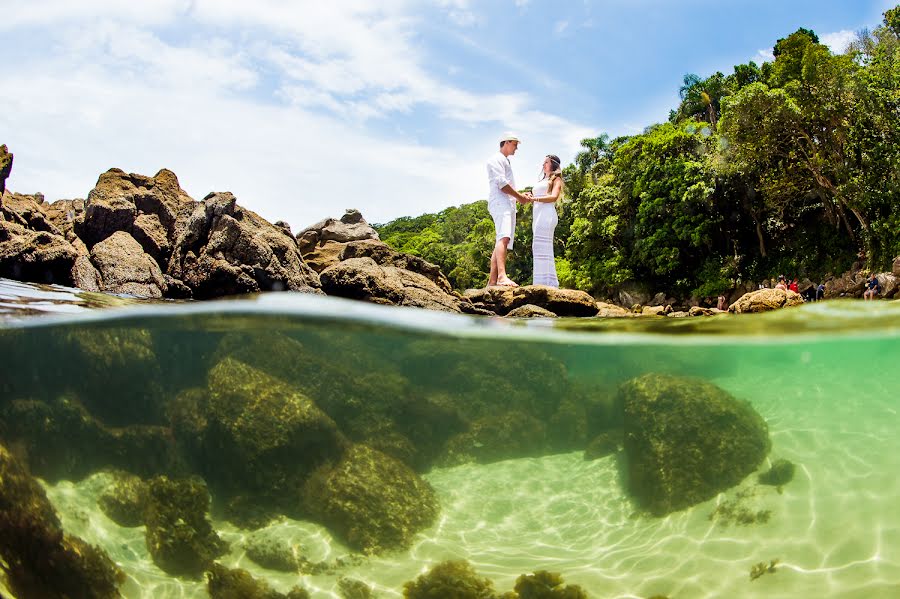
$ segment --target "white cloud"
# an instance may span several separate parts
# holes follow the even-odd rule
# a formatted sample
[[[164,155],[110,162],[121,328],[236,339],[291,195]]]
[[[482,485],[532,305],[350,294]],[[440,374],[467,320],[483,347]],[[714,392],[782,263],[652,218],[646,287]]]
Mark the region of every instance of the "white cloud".
[[[557,35],[561,35],[565,32],[569,25],[569,22],[565,20],[560,20],[562,21],[557,21],[554,25],[554,33]]]
[[[830,48],[833,53],[838,54],[843,54],[849,46],[856,38],[856,33],[849,30],[842,30],[837,32],[827,33],[820,36],[820,42]]]
[[[76,4],[46,0],[41,11],[31,9],[32,3],[14,3],[6,12],[0,30],[12,23],[37,29],[46,53],[32,52],[4,65],[4,87],[28,92],[8,95],[0,120],[0,128],[16,159],[9,187],[22,192],[43,191],[50,201],[62,197],[85,197],[100,173],[111,167],[152,175],[161,167],[172,168],[189,194],[198,199],[213,190],[234,192],[240,203],[270,220],[286,219],[297,230],[327,216],[339,216],[346,207],[357,207],[373,222],[432,211],[486,197],[483,160],[494,151],[496,132],[515,128],[525,141],[513,164],[523,186],[546,153],[574,158],[579,140],[596,132],[536,108],[533,98],[523,91],[474,92],[443,81],[444,65],[432,72],[420,48],[412,2],[389,0],[374,7],[369,2],[348,0],[339,3],[217,0],[154,0],[126,7],[112,1],[88,0]],[[406,125],[406,116],[416,109],[436,114],[432,123]],[[166,24],[190,29],[187,39],[165,35]],[[465,9],[465,1],[447,5]]]
[[[763,49],[758,50],[756,55],[754,56],[753,61],[759,64],[766,62],[772,62],[775,60],[774,51],[774,46],[773,48]]]

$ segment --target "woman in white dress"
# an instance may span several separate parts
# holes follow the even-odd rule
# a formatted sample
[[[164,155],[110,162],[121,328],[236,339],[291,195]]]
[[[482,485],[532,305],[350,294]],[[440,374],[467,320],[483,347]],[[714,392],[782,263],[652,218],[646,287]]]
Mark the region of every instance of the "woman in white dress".
[[[542,177],[539,182],[534,185],[532,190],[533,212],[533,259],[534,265],[533,284],[559,287],[553,250],[554,232],[558,222],[558,217],[555,205],[563,190],[563,183],[560,166],[560,159],[553,155],[548,155],[544,160]]]

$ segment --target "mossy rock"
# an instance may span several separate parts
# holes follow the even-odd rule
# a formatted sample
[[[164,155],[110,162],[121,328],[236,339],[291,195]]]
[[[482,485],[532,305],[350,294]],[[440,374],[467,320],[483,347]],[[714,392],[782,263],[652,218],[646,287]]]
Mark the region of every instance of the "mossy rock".
[[[456,561],[452,560],[439,563],[426,573],[421,575],[413,581],[405,582],[403,594],[405,599],[495,599],[496,595],[492,583],[489,579],[479,577],[472,567],[467,561],[462,560]]]
[[[244,548],[248,558],[260,566],[272,570],[288,572],[298,572],[303,561],[296,548],[283,539],[277,537],[266,531],[256,531],[244,541]]]
[[[565,585],[561,574],[544,571],[537,571],[532,574],[520,576],[516,581],[514,589],[519,599],[589,599],[587,594],[579,585]]]
[[[227,544],[218,537],[207,517],[209,505],[209,496],[205,483],[198,479],[171,480],[164,476],[147,481],[144,519],[146,526],[146,544],[155,564],[168,573],[175,576],[198,577],[209,568],[214,559],[227,551]]]
[[[761,484],[780,487],[787,484],[793,479],[795,471],[795,466],[791,461],[784,459],[777,459],[768,471],[759,475],[757,480]]]
[[[345,577],[338,579],[338,589],[343,599],[372,599],[374,595],[371,587],[362,581]]]
[[[229,569],[215,562],[207,572],[207,590],[211,599],[309,599],[310,595],[307,591],[299,587],[294,587],[286,595],[271,589],[267,583],[256,580],[248,571],[241,569]]]
[[[546,425],[539,419],[523,411],[514,410],[501,414],[481,418],[472,423],[470,430],[452,437],[447,443],[444,454],[438,461],[439,465],[450,466],[471,462],[480,463],[489,463],[507,459],[536,456],[546,453],[548,448]]]
[[[22,463],[0,444],[0,559],[0,569],[6,577],[6,585],[17,597],[68,597],[72,599],[102,599],[119,597],[118,587],[124,582],[125,576],[103,550],[87,544],[80,539],[65,534],[58,518],[43,489]]]
[[[350,546],[368,553],[376,553],[384,550],[409,547],[415,533],[431,525],[439,512],[437,497],[431,486],[406,465],[380,452],[363,445],[355,445],[349,449],[337,463],[321,467],[309,480],[304,491],[304,505],[310,513],[346,540]]]
[[[767,424],[748,402],[737,400],[722,389],[704,380],[658,374],[648,374],[625,382],[620,388],[624,411],[624,445],[628,466],[628,490],[640,506],[655,515],[660,516],[698,504],[737,484],[757,468],[770,450]]]
[[[587,446],[584,453],[584,459],[587,461],[599,459],[617,453],[622,443],[622,430],[610,430],[597,435]]]
[[[123,472],[116,472],[114,482],[107,488],[103,490],[98,498],[98,505],[104,514],[119,525],[125,527],[135,527],[143,525],[143,515],[146,504],[147,485],[140,477]]]

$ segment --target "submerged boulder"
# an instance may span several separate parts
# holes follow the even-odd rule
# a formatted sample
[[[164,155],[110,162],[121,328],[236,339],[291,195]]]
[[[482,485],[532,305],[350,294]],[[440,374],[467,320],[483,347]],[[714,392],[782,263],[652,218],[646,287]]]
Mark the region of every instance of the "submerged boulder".
[[[704,380],[657,374],[648,374],[623,383],[619,392],[623,406],[624,440],[628,472],[628,490],[640,506],[659,516],[700,503],[737,484],[758,467],[770,449],[767,424],[748,402],[739,401],[722,389]]]
[[[339,461],[322,467],[311,476],[304,490],[304,506],[311,514],[337,533],[353,548],[369,553],[409,547],[414,534],[431,525],[437,517],[439,511],[437,498],[431,486],[403,463],[380,452],[363,445],[355,445],[350,448]]]
[[[481,578],[467,561],[461,560],[451,560],[438,563],[426,573],[404,584],[403,597],[407,599],[495,599],[496,595],[491,581],[486,578]]]
[[[286,595],[276,591],[263,581],[258,581],[246,570],[238,568],[230,569],[216,563],[211,565],[207,574],[207,591],[211,599],[309,599],[309,593],[298,586],[293,587]]]
[[[143,518],[146,528],[146,544],[154,563],[169,574],[177,576],[198,577],[211,566],[214,559],[227,552],[227,544],[218,537],[207,516],[210,500],[206,485],[199,479],[172,480],[163,476],[151,480],[146,484]]]
[[[0,444],[0,569],[5,574],[8,587],[17,597],[60,597],[102,599],[120,597],[118,588],[124,581],[124,575],[103,550],[86,544],[81,539],[64,534],[59,520],[42,487],[29,473],[23,464]]]
[[[769,311],[787,307],[799,306],[804,303],[801,295],[790,290],[772,289],[767,288],[751,292],[744,295],[730,305],[728,311],[732,313],[756,313]]]

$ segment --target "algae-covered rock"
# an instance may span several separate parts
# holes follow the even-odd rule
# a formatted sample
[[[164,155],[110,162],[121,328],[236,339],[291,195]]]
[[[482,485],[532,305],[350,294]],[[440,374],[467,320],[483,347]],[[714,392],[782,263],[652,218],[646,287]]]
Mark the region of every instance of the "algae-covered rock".
[[[452,437],[447,443],[444,455],[440,458],[439,463],[444,466],[449,466],[472,462],[479,463],[489,463],[506,459],[541,455],[547,448],[546,425],[538,419],[522,411],[512,410],[505,414],[481,418],[472,423],[470,430]]]
[[[590,442],[585,450],[584,455],[584,460],[593,460],[602,458],[617,452],[622,442],[622,434],[621,430],[610,430],[599,434]]]
[[[762,484],[780,487],[790,482],[793,478],[795,471],[795,466],[791,461],[784,459],[777,459],[768,471],[759,475],[758,478],[759,483]]]
[[[210,498],[203,480],[193,479],[173,480],[163,476],[148,481],[143,518],[146,525],[146,544],[154,563],[169,574],[177,576],[198,577],[209,568],[214,559],[227,551],[227,546],[218,536],[207,517]]]
[[[15,595],[22,598],[37,597],[68,597],[74,599],[119,597],[118,587],[124,580],[124,575],[103,550],[84,543],[81,539],[64,534],[60,522],[43,489],[22,464],[0,444],[0,568],[6,576],[7,584]]]
[[[286,540],[271,534],[267,531],[256,531],[244,541],[244,548],[248,558],[257,564],[265,568],[278,571],[297,572],[300,568],[303,562],[297,547],[293,546]]]
[[[124,472],[116,472],[113,484],[102,491],[98,498],[98,505],[104,514],[119,525],[125,527],[135,527],[143,525],[143,516],[146,505],[147,484],[140,477]]]
[[[309,593],[300,587],[295,587],[286,595],[272,589],[265,582],[256,580],[250,573],[242,569],[229,569],[215,562],[207,572],[207,590],[211,599],[309,599]]]
[[[641,506],[657,516],[688,507],[713,497],[718,493],[735,485],[758,467],[770,449],[767,425],[749,403],[737,400],[722,389],[704,380],[657,374],[648,374],[625,382],[620,388],[624,411],[624,444],[628,465],[628,490]]]
[[[470,564],[464,560],[456,561],[450,560],[435,565],[431,570],[415,579],[404,584],[403,595],[405,599],[495,599],[495,593],[492,582],[488,579],[479,577]]]
[[[397,460],[363,445],[354,445],[336,464],[324,466],[315,472],[307,484],[304,493],[304,504],[308,511],[341,536],[353,547],[368,553],[409,546],[414,534],[432,524],[439,510],[436,496],[431,486],[408,467]]]
[[[169,408],[173,428],[205,478],[216,488],[228,495],[259,495],[287,506],[296,504],[302,486],[309,474],[323,462],[340,458],[345,442],[334,422],[305,395],[287,384],[237,360],[225,357],[209,372],[207,390],[191,390],[181,395]]]
[[[544,571],[537,571],[532,574],[520,576],[516,581],[514,589],[520,599],[588,599],[587,593],[578,585],[565,585],[561,574]]]
[[[338,579],[338,589],[343,599],[371,599],[374,595],[371,587],[362,581],[345,577]]]

